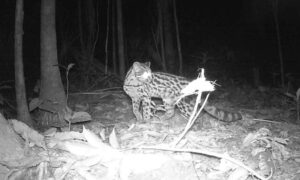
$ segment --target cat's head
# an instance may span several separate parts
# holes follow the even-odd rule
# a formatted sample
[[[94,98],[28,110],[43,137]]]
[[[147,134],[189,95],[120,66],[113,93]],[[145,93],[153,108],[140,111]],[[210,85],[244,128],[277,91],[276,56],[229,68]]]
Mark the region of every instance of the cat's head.
[[[149,82],[151,80],[152,76],[152,72],[150,68],[150,64],[152,63],[148,62],[143,62],[145,63],[138,62],[134,62],[132,68],[132,72],[133,70],[134,75],[139,81],[144,82]]]

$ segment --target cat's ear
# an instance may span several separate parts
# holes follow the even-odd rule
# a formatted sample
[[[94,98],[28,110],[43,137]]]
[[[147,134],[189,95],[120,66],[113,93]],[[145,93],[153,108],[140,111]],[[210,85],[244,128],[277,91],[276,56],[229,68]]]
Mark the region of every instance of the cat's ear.
[[[141,63],[136,61],[137,62],[134,62],[132,67],[133,67],[134,70],[138,70],[141,66]]]
[[[150,67],[151,63],[152,62],[148,61],[144,63],[147,67]]]

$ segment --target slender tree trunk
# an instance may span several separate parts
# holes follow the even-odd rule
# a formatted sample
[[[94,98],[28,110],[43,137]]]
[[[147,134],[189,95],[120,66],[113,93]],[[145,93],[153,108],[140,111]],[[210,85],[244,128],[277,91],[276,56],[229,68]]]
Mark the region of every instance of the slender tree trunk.
[[[57,49],[57,45],[55,25],[55,0],[42,0],[41,3],[41,83],[40,98],[44,104],[43,108],[48,111],[44,111],[48,118],[42,118],[42,125],[53,125],[57,126],[61,125],[65,125],[66,122],[64,121],[63,116],[64,108],[67,106],[66,97],[61,79],[60,72],[58,66]],[[48,114],[47,112],[52,112]]]
[[[176,54],[176,50],[173,37],[174,37],[174,33],[173,28],[174,30],[174,26],[172,15],[172,0],[164,0],[162,1],[163,19],[163,23],[164,37],[165,51],[165,55],[168,71],[172,73],[177,73],[178,71],[177,66],[178,68],[178,63]]]
[[[108,45],[109,35],[110,27],[109,29],[110,25],[110,0],[108,0],[107,3],[107,16],[106,29],[106,33],[105,48],[105,74],[107,74],[108,68]]]
[[[165,53],[164,35],[163,28],[163,24],[162,7],[162,1],[158,0],[157,2],[158,8],[158,32],[157,32],[159,35],[160,46],[162,65],[163,71],[165,71],[166,73],[167,69]]]
[[[122,7],[122,0],[116,0],[117,16],[117,23],[118,45],[118,49],[119,67],[119,71],[120,77],[124,78],[125,76],[125,60],[124,43],[123,28],[123,24]]]
[[[78,22],[79,36],[80,42],[81,52],[83,52],[85,48],[84,49],[85,45],[84,47],[83,33],[83,30],[82,25],[83,27],[82,20],[82,1],[80,0],[76,1],[78,2]]]
[[[281,44],[281,40],[279,24],[278,17],[278,6],[279,0],[274,0],[272,1],[273,7],[273,15],[275,23],[276,29],[277,41],[278,49],[278,53],[280,62],[280,66],[281,82],[281,86],[284,87],[285,83],[284,75],[284,71],[283,56]]]
[[[182,76],[183,66],[182,54],[181,47],[180,36],[178,24],[177,14],[176,7],[176,0],[173,0],[173,7],[174,17],[175,25],[176,33],[177,47],[178,51],[179,65],[179,72]]]
[[[16,1],[15,22],[15,43],[14,47],[15,51],[15,88],[16,92],[17,112],[17,118],[27,124],[31,126],[33,125],[33,123],[30,116],[27,103],[26,94],[24,75],[23,62],[23,53],[22,55],[23,47],[23,22],[24,12],[23,10],[24,4],[23,0],[18,0]]]
[[[112,6],[111,4],[112,12],[112,55],[113,65],[114,73],[117,74],[118,74],[118,68],[117,59],[117,55],[116,40],[117,42],[116,35],[116,5],[115,0],[112,0]]]
[[[97,19],[96,10],[98,8],[96,8],[93,0],[86,0],[87,5],[86,12],[87,19],[88,25],[87,23],[88,30],[87,28],[88,32],[87,47],[89,59],[92,63],[94,57],[94,53],[97,40],[97,33],[96,23]]]

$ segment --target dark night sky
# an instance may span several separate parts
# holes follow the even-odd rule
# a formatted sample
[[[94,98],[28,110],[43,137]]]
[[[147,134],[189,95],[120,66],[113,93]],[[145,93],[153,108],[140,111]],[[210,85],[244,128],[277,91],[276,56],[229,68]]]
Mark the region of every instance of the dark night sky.
[[[179,21],[179,26],[183,52],[185,62],[189,61],[193,61],[191,56],[198,56],[201,51],[207,51],[213,56],[221,49],[226,49],[234,52],[237,59],[247,65],[249,69],[254,66],[260,67],[268,73],[279,70],[278,65],[278,53],[274,21],[270,4],[271,0],[230,0],[226,1],[216,0],[205,1],[197,0],[177,0],[177,14]],[[300,67],[299,62],[300,57],[299,53],[300,47],[300,8],[298,0],[279,0],[279,18],[286,72],[294,73],[298,73]],[[127,0],[123,2],[123,10],[126,39],[127,43],[134,39],[147,39],[151,38],[151,31],[155,26],[154,22],[156,17],[156,6],[154,0]],[[25,0],[24,45],[24,59],[26,67],[26,74],[29,78],[32,74],[38,74],[39,70],[39,12],[40,5],[39,1],[33,0]],[[8,79],[13,79],[13,36],[14,14],[14,2],[10,0],[5,0],[0,7],[0,41],[2,42],[0,46],[1,80]],[[75,39],[70,46],[76,48],[77,26],[77,6],[74,0],[66,0],[64,1],[57,1],[57,28],[58,38],[66,37],[68,34],[70,39]],[[107,1],[96,1],[99,8],[99,30],[100,34],[97,49],[96,55],[99,60],[103,59],[106,22],[106,9]]]

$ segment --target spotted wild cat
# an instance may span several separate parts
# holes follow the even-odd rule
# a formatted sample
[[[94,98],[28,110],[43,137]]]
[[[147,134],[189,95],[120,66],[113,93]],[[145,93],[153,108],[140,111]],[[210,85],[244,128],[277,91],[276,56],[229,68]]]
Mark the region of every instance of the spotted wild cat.
[[[150,119],[153,115],[152,111],[151,98],[161,98],[166,112],[165,113],[162,118],[167,119],[171,118],[174,114],[175,110],[176,105],[180,111],[182,115],[188,118],[191,114],[193,110],[195,102],[195,98],[188,97],[182,99],[176,104],[174,103],[179,99],[181,90],[191,82],[189,80],[183,77],[161,72],[152,72],[150,68],[150,62],[142,63],[138,62],[134,62],[134,63],[127,73],[124,83],[123,88],[126,93],[130,96],[132,100],[133,112],[136,117],[138,121],[144,120],[146,121]],[[242,119],[241,113],[234,113],[221,110],[215,107],[216,106],[206,105],[204,108],[205,112],[218,119],[222,121],[230,122]],[[140,106],[142,103],[142,114],[140,111]]]

